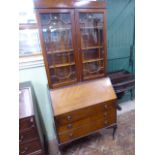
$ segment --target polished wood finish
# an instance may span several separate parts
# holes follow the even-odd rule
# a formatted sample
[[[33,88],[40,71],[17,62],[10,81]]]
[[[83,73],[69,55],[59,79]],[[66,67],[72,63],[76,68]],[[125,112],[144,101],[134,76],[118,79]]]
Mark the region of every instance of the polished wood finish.
[[[108,77],[104,78],[106,75],[106,17],[105,2],[74,0],[34,0],[34,5],[37,13],[37,17],[39,24],[40,35],[43,54],[48,80],[49,89],[52,89],[49,94],[52,100],[52,106],[54,115],[55,129],[59,146],[63,144],[85,136],[104,128],[114,127],[113,136],[117,125],[116,114],[116,107],[115,102],[117,98],[114,91],[110,80]],[[97,78],[101,78],[90,82],[85,80],[97,79]],[[65,86],[62,89],[57,87]],[[67,86],[66,85],[74,84],[76,85]]]
[[[32,128],[29,129],[25,131],[21,131],[19,135],[19,141],[20,143],[24,143],[32,139],[37,139],[38,137],[37,131],[35,127],[34,129]]]
[[[30,117],[22,117],[25,119],[20,118],[19,125],[19,129],[21,130],[25,130],[29,128],[32,128],[36,126],[35,123],[35,117],[34,119],[33,115]]]
[[[42,152],[43,155],[43,153],[41,149],[41,145],[39,141],[40,140],[33,140],[27,143],[25,143],[21,144],[20,142],[20,149],[19,154],[22,155],[24,154],[25,155],[32,153],[34,154],[40,152],[38,153]]]
[[[29,82],[27,83],[22,83],[20,84],[19,97],[19,154],[22,155],[32,154],[33,155],[44,155],[43,137],[41,127],[39,123],[38,118],[37,112],[32,95],[32,87],[30,83]]]
[[[131,101],[134,98],[133,93],[133,92],[135,85],[135,79],[134,74],[129,72],[125,70],[119,70],[114,72],[108,73],[108,75],[110,78],[116,94],[118,99],[120,99],[124,96],[126,91],[130,91],[131,97]],[[118,104],[117,103],[117,108],[118,110],[122,110],[121,106]]]
[[[93,122],[91,121],[86,124],[82,124],[82,126],[78,126],[78,128],[76,128],[65,133],[61,134],[61,133],[58,135],[59,139],[60,142],[63,143],[70,140],[83,136],[87,135],[87,134],[95,131],[99,129],[101,129],[107,127],[112,124],[115,124],[116,123],[116,119],[115,118],[117,117],[109,118],[107,119],[109,120],[103,119],[103,117],[100,119],[98,119]]]
[[[81,0],[82,1],[76,0],[33,0],[34,2],[34,4],[36,9],[45,8],[43,9],[48,8],[64,8],[62,9],[67,8],[93,8],[102,9],[106,7],[106,6],[105,2],[101,2],[89,1],[85,1],[85,2]]]
[[[100,104],[93,107],[93,108],[91,107],[88,109],[78,110],[79,114],[76,114],[75,112],[70,115],[70,114],[66,116],[71,116],[72,118],[71,120],[63,119],[59,117],[59,119],[57,116],[57,129],[59,133],[63,133],[70,130],[75,129],[83,125],[84,124],[88,124],[92,122],[94,122],[101,119],[106,119],[108,116],[109,120],[111,118],[115,118],[115,101],[104,104]],[[97,115],[92,115],[92,112],[93,114],[95,110],[96,114]],[[76,116],[78,117],[73,117]],[[68,117],[63,117],[66,118]],[[82,111],[84,110],[84,112]]]
[[[116,92],[117,95],[118,93],[118,96],[120,92],[121,93],[134,88],[135,83],[135,79],[133,74],[129,72],[124,70],[120,70],[120,71],[113,72],[108,74],[108,75],[110,78],[112,82],[114,88]]]
[[[77,110],[71,111],[62,115],[56,116],[55,119],[57,123],[57,125],[62,125],[62,126],[68,123],[74,122],[80,120],[81,120],[87,117],[91,117],[93,115],[91,114],[95,112],[94,111],[101,113],[102,113],[105,108],[106,111],[107,107],[109,109],[115,100],[114,101],[112,100],[107,102],[105,103],[107,104],[104,103],[93,105],[93,108],[90,106],[84,108],[84,107]]]
[[[116,96],[111,85],[111,82],[109,78],[101,78],[103,79],[96,80],[89,82],[82,83],[75,85],[69,87],[52,90],[50,93],[51,93],[52,102],[54,113],[55,117],[56,116],[82,108],[91,106],[98,103],[108,102],[110,100],[116,99]],[[95,94],[94,92],[95,89]]]
[[[78,1],[66,0],[68,1],[58,0],[54,1],[48,0],[34,0],[34,5],[36,10],[37,18],[39,25],[40,34],[42,50],[44,59],[45,66],[48,79],[48,84],[51,89],[60,87],[83,81],[88,80],[99,78],[106,76],[106,17],[105,2],[85,1]],[[47,47],[47,42],[45,36],[45,32],[42,32],[46,29],[48,32],[48,39],[51,40],[51,36],[56,37],[56,32],[62,33],[63,30],[65,33],[63,37],[59,34],[61,38],[59,41],[59,45],[60,49],[51,48],[49,51]],[[80,17],[79,17],[81,13],[90,14],[94,14],[98,13],[103,15],[103,19],[98,19],[94,15],[94,21],[92,21],[93,25],[89,25],[80,26],[80,21],[81,21]],[[65,44],[66,40],[64,38],[70,30],[72,38],[72,47],[65,48],[67,47],[62,48]],[[71,26],[67,27],[68,23],[66,21],[62,21],[62,19],[58,21],[59,15],[64,15],[69,12],[71,22]],[[84,47],[82,46],[81,41],[82,38],[85,37],[90,46]],[[46,15],[45,14],[50,16],[50,20],[48,23],[42,20],[42,15]],[[85,33],[85,31],[89,32],[87,36],[82,36],[81,33],[81,28]],[[83,52],[84,53],[89,56],[86,57],[92,57],[89,59],[83,59]],[[103,21],[103,25],[96,25],[94,24],[100,21],[100,20]],[[57,48],[57,44],[51,41],[50,45]],[[93,45],[92,41],[97,38],[97,45]],[[102,47],[100,44],[100,38],[102,42]],[[57,14],[59,14],[58,17],[53,17]],[[102,35],[102,39],[98,36]],[[61,24],[65,26],[60,27]],[[55,24],[57,27],[53,28]]]
[[[48,84],[50,88],[55,88],[67,85],[72,84],[78,81],[79,81],[78,57],[78,54],[76,48],[75,30],[74,15],[74,10],[72,9],[38,9],[40,10],[36,10],[38,22],[41,23],[40,15],[48,13],[55,14],[55,13],[60,14],[64,14],[68,13],[70,15],[71,25],[70,32],[71,30],[72,41],[72,45],[71,45],[73,49],[61,49],[52,51],[48,51],[46,50],[46,46],[43,35],[42,30],[43,28],[40,23],[39,25],[40,35],[43,55],[44,59],[45,66],[48,79]],[[75,79],[71,79],[67,81],[60,82],[54,83],[52,80],[51,76],[55,74],[52,74],[50,70],[51,69],[66,67],[70,67],[74,65],[75,67]],[[62,64],[60,59],[56,59],[58,64],[50,65],[49,63],[52,61],[49,61],[50,54],[51,56],[54,54],[62,54],[66,53],[70,54],[68,53],[73,52],[74,56],[73,57],[73,62],[63,63]],[[56,29],[59,30],[60,30],[60,28]],[[67,28],[62,28],[65,29]],[[59,44],[61,44],[60,42]]]
[[[64,88],[60,88],[53,90],[50,91],[50,95],[52,100],[52,106],[54,114],[54,117],[56,129],[58,140],[60,145],[65,143],[87,135],[100,129],[109,127],[110,126],[116,126],[116,107],[115,102],[117,97],[116,96],[110,80],[109,77],[82,83],[74,85],[75,86],[69,86]]]

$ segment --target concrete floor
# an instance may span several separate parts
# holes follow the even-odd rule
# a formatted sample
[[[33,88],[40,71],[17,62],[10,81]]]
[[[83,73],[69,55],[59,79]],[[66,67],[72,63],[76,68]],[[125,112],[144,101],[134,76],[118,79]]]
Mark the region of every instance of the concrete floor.
[[[129,111],[135,109],[135,100],[131,100],[129,101],[123,102],[119,104],[121,106],[122,110],[121,111],[117,111],[118,116],[119,115]]]

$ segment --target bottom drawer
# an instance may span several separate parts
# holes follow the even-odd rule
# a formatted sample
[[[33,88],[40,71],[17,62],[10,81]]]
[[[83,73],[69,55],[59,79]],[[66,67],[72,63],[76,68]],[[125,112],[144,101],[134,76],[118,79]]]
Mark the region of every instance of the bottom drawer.
[[[43,151],[38,151],[34,153],[30,153],[29,155],[43,155],[45,154],[41,152]]]
[[[60,143],[63,143],[67,141],[72,140],[76,138],[77,138],[90,134],[90,133],[102,128],[107,127],[115,123],[116,123],[116,118],[114,117],[108,120],[106,120],[102,119],[95,122],[90,123],[82,126],[73,130],[71,130],[65,133],[57,135],[59,136],[59,139]]]
[[[32,153],[36,153],[34,152],[38,153],[36,152],[40,153],[38,152],[41,151],[42,148],[41,147],[40,141],[38,140],[34,140],[32,141],[27,143],[21,144],[19,146],[19,154],[22,155],[26,155]]]
[[[38,135],[37,129],[35,128],[31,128],[26,131],[22,132],[19,133],[19,141],[20,143],[24,143],[29,141],[33,139],[37,139]]]

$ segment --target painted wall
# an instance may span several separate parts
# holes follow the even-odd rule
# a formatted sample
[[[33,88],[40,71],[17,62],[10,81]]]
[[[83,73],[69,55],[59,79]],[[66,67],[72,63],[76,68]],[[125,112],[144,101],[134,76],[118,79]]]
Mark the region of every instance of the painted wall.
[[[54,134],[52,113],[51,108],[51,104],[48,95],[47,83],[47,79],[45,69],[44,67],[37,67],[39,68],[34,68],[22,70],[20,70],[19,74],[19,78],[20,82],[29,81],[31,81],[34,88],[34,89],[38,103],[38,107],[40,111],[41,117],[44,123],[44,125],[45,131],[44,131],[50,141],[52,139],[56,136]]]
[[[108,71],[113,71],[121,69],[125,69],[131,71],[131,66],[129,66],[130,50],[132,45],[133,39],[133,35],[134,21],[133,23],[134,15],[134,0],[107,0],[107,27],[108,35],[107,33],[108,41],[108,48],[107,52],[108,59],[107,63],[108,67]],[[44,67],[36,67],[38,68],[34,68],[22,70],[19,71],[19,76],[20,82],[29,81],[31,81],[35,91],[38,102],[38,105],[40,110],[41,116],[43,120],[45,128],[45,131],[44,131],[47,136],[49,140],[55,138],[52,115],[53,115],[51,109],[51,104],[48,97],[47,84],[47,79]],[[127,98],[129,98],[129,94],[127,94]],[[134,55],[133,58],[134,60]]]
[[[133,44],[134,23],[134,0],[106,0],[107,6],[107,29],[108,47],[107,51],[108,65],[108,70],[109,72],[118,70],[123,69],[125,69],[129,71],[132,71],[131,65],[129,65],[130,55],[130,49],[132,48]],[[133,59],[134,60],[134,52],[132,57]],[[133,61],[133,67],[135,62]],[[134,66],[133,68],[133,73],[134,71]]]

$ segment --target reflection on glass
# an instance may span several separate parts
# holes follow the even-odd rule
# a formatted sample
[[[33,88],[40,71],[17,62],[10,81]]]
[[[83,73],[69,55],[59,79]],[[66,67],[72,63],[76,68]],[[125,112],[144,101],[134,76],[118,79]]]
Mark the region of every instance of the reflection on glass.
[[[80,24],[81,42],[82,53],[83,67],[83,73],[84,79],[88,79],[92,77],[92,78],[99,75],[99,76],[103,74],[104,73],[103,54],[104,54],[103,47],[103,41],[104,43],[103,36],[103,14],[101,13],[80,13]]]
[[[46,51],[54,51],[63,50],[61,51],[67,50],[72,48],[72,39],[71,30],[70,15],[66,13],[67,14],[58,14],[54,13],[56,14],[43,14],[41,17],[42,29],[44,37],[46,47]]]
[[[82,48],[90,47],[95,46],[99,46],[103,45],[103,36],[102,38],[103,34],[103,14],[91,13],[81,13],[80,16],[80,24],[81,38],[81,42]]]
[[[19,49],[20,55],[29,55],[35,53],[39,53],[41,52],[40,43],[38,29],[23,29],[25,30],[20,30],[19,33]]]
[[[42,32],[43,34],[46,51],[48,55],[48,62],[51,73],[52,82],[56,84],[65,83],[69,82],[70,81],[76,80],[75,63],[74,56],[74,52],[72,42],[71,20],[69,13],[44,13],[40,15],[41,19]]]

